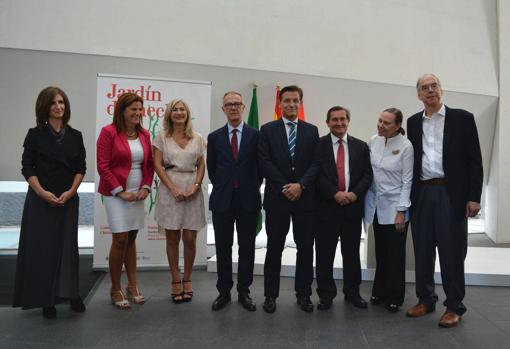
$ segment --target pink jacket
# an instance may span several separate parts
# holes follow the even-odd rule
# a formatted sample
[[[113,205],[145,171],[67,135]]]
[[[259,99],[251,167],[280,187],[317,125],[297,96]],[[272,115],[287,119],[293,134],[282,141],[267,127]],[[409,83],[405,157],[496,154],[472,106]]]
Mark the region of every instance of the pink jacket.
[[[97,140],[97,169],[100,176],[98,191],[101,195],[111,196],[117,193],[120,186],[122,191],[126,190],[126,182],[131,169],[131,153],[127,137],[123,132],[118,133],[114,125],[110,124],[102,128],[101,132]],[[149,132],[144,129],[139,134],[139,138],[143,148],[144,154],[144,158],[142,166],[142,181],[139,188],[146,186],[151,189],[154,173],[154,168],[151,143]]]

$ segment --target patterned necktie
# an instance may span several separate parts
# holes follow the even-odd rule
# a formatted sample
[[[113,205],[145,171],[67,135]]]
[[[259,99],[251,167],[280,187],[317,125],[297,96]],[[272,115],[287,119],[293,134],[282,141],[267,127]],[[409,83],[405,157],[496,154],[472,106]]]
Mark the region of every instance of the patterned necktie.
[[[288,140],[289,150],[292,160],[294,161],[295,156],[296,136],[296,123],[294,122],[288,122],[287,124],[289,127],[290,128]]]
[[[344,166],[345,158],[345,154],[343,142],[341,139],[338,141],[337,160],[337,164],[336,162],[337,167],[338,183],[338,187],[339,191],[344,191],[346,190],[345,185],[346,184],[345,179],[345,164]]]
[[[233,129],[232,131],[231,144],[232,151],[235,162],[236,161],[238,160],[238,143],[237,134],[238,130],[237,129]],[[239,187],[239,183],[237,178],[234,174],[233,181],[233,188],[236,189]]]

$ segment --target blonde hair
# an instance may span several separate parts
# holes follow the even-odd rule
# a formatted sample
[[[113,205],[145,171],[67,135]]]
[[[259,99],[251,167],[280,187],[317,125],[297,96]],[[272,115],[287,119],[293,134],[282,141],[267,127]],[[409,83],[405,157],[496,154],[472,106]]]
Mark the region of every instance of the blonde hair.
[[[171,118],[172,109],[179,103],[182,103],[185,109],[187,114],[187,118],[185,124],[184,135],[189,139],[193,139],[193,130],[192,123],[191,119],[192,119],[191,111],[187,103],[182,99],[174,99],[167,104],[164,115],[163,123],[163,127],[165,131],[165,136],[172,136],[174,131],[174,127]]]

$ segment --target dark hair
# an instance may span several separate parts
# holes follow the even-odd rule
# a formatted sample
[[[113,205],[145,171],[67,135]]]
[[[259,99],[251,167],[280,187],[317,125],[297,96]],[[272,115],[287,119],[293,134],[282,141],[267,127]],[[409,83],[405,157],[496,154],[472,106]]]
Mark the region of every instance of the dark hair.
[[[69,101],[67,96],[63,90],[57,87],[50,86],[43,89],[39,94],[37,98],[35,107],[36,121],[36,125],[41,128],[45,126],[48,121],[50,108],[52,104],[54,98],[58,95],[62,96],[64,101],[65,107],[63,118],[63,126],[66,127],[70,119],[71,114],[71,110]]]
[[[401,110],[397,108],[393,107],[392,108],[388,108],[383,111],[394,115],[395,117],[394,121],[397,125],[402,125],[403,121],[403,114]],[[405,135],[405,130],[400,126],[400,127],[398,131],[400,133],[403,135]]]
[[[117,132],[121,132],[125,131],[125,124],[124,111],[132,104],[136,102],[141,102],[143,107],[143,99],[139,95],[132,93],[128,92],[121,95],[118,99],[115,105],[113,118],[112,123],[116,128]],[[139,131],[142,129],[141,122],[136,125],[136,130]]]
[[[327,113],[327,117],[326,122],[329,122],[331,117],[331,113],[335,111],[345,111],[346,113],[347,120],[350,121],[350,113],[349,109],[346,108],[341,106],[334,106],[330,108]]]
[[[303,99],[303,92],[301,88],[299,86],[295,85],[290,85],[282,88],[280,92],[280,98],[282,97],[284,93],[289,92],[298,92],[300,100],[301,102]]]

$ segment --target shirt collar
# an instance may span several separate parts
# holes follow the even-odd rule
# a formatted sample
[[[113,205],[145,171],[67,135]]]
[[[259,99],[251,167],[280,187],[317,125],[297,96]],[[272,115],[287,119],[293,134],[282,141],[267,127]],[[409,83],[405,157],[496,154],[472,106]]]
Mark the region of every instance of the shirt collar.
[[[399,133],[393,137],[387,139],[386,144],[390,144],[391,143],[396,142],[402,138],[404,136],[400,133]],[[383,137],[382,137],[383,139],[385,138]]]
[[[295,124],[296,127],[298,123],[298,118],[295,119],[297,120],[292,121],[282,116],[281,118],[285,125],[287,125],[287,123],[291,122]]]
[[[330,133],[331,139],[333,144],[337,143],[338,142],[340,138],[336,136],[332,133]],[[343,143],[346,144],[347,144],[347,140],[348,136],[346,132],[342,138]]]
[[[234,129],[237,129],[239,133],[242,133],[242,129],[243,129],[244,122],[241,122],[237,127],[233,127],[233,126],[229,124],[231,123],[227,123],[228,133],[231,134]]]
[[[431,116],[438,115],[444,117],[446,113],[446,109],[444,103],[443,103],[438,111]],[[422,118],[426,119],[430,119],[430,118],[426,116],[426,112],[424,109],[422,116]]]

